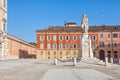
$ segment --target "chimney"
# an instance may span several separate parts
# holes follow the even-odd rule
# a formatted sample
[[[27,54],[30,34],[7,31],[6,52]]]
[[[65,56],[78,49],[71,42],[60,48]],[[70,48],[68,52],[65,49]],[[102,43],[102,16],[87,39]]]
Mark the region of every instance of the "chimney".
[[[67,22],[69,23],[65,23],[65,27],[76,27],[76,23],[74,22]]]

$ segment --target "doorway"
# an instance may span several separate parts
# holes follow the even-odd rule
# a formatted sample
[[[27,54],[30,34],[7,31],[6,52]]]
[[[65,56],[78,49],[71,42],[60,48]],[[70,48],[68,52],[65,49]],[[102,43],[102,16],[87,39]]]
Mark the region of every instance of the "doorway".
[[[106,61],[105,60],[105,54],[104,50],[100,50],[99,52],[99,56],[100,60]]]

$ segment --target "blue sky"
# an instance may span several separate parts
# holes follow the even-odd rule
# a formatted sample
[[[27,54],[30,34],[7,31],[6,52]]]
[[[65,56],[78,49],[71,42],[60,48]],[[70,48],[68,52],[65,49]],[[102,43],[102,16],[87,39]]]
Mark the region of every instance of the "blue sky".
[[[78,26],[79,25],[80,25],[83,14],[87,14],[89,19],[89,25],[120,25],[120,0],[8,0],[8,33],[13,35],[28,42],[36,42],[36,35],[35,31],[41,29],[43,29],[51,25],[51,26],[62,25],[60,26],[64,25],[64,21],[69,22],[76,22]]]

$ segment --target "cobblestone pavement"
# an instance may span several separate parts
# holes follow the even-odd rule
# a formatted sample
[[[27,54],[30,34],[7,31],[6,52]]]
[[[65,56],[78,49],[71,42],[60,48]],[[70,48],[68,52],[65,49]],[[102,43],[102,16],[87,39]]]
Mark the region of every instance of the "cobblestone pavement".
[[[28,59],[24,60],[14,60],[0,61],[0,80],[42,80],[42,78],[46,72],[52,69],[56,69],[58,70],[62,69],[66,70],[67,69],[72,70],[72,69],[76,70],[81,69],[90,69],[98,71],[106,74],[112,77],[118,78],[116,79],[115,80],[119,79],[117,80],[120,80],[120,65],[114,64],[109,64],[108,67],[105,67],[104,64],[100,64],[96,65],[91,64],[77,63],[77,65],[76,66],[72,66],[73,63],[70,63],[66,62],[68,63],[64,62],[66,63],[61,63],[55,66],[53,64],[53,60],[39,60],[31,59]],[[89,75],[91,74],[85,73]],[[96,80],[99,80],[99,76],[98,79]]]

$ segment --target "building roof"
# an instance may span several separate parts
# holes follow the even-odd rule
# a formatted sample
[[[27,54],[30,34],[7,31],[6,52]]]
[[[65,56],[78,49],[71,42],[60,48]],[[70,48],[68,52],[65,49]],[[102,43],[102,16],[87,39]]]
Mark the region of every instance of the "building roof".
[[[70,27],[60,26],[50,26],[50,27],[40,30],[36,30],[37,34],[39,32],[43,33],[46,32],[82,32],[82,30],[81,26]],[[105,26],[90,26],[89,28],[89,32],[113,32],[120,31],[120,26],[116,25],[118,26],[107,26],[103,25]]]
[[[23,44],[24,44],[30,47],[36,48],[36,46],[32,45],[25,41],[12,35],[8,34],[7,33],[7,38],[20,43]]]

